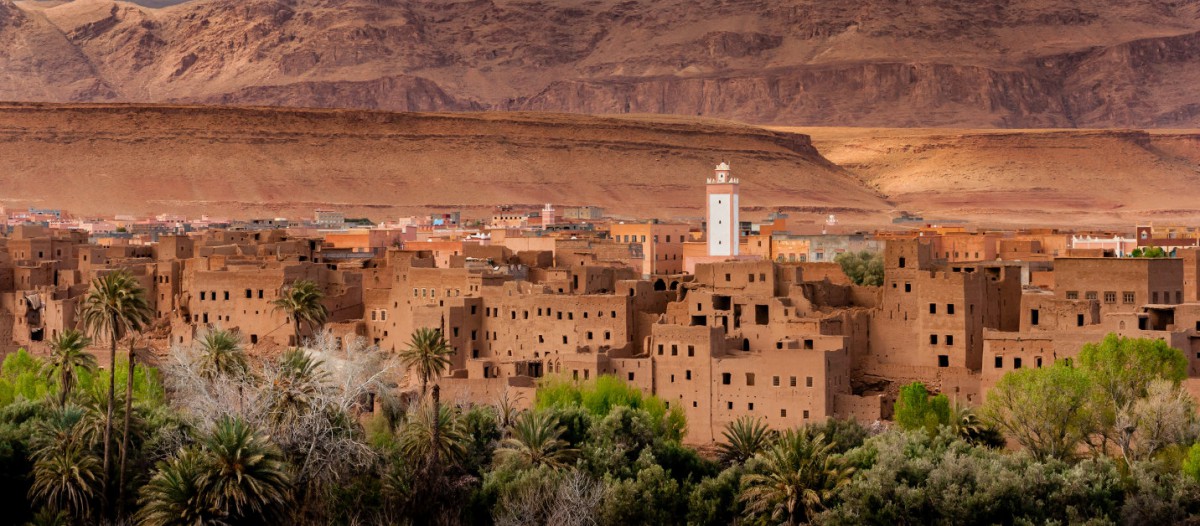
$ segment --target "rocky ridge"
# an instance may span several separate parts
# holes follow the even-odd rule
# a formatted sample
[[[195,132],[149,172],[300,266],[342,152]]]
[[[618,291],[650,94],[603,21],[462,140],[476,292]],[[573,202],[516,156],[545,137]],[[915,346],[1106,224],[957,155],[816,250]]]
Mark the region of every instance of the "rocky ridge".
[[[2,58],[0,82],[0,96],[9,100],[175,102],[402,110],[525,110],[588,113],[657,113],[726,118],[749,122],[815,126],[1092,127],[1188,127],[1200,124],[1200,99],[1191,87],[1200,81],[1200,0],[983,0],[978,2],[861,0],[830,2],[818,0],[535,0],[519,2],[481,0],[196,0],[158,9],[112,0],[53,2],[0,0],[1,38],[15,51]]]

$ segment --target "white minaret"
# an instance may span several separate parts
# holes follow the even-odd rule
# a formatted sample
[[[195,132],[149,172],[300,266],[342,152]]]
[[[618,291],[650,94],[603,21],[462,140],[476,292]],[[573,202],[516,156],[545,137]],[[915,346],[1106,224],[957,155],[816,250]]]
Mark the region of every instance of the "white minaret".
[[[542,230],[546,230],[550,226],[554,225],[555,215],[555,211],[550,203],[547,203],[541,211],[541,226]]]
[[[707,240],[709,256],[738,256],[739,242],[739,225],[738,180],[730,176],[730,167],[728,163],[723,162],[715,167],[715,175],[707,180]]]

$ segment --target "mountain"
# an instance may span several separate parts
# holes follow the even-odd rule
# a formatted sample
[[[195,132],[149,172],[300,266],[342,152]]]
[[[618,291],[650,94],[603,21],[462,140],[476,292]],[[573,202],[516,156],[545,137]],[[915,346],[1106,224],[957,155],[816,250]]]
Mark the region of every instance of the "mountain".
[[[891,204],[855,177],[820,156],[805,135],[725,122],[657,116],[599,117],[562,114],[492,113],[420,114],[341,110],[105,105],[0,104],[0,183],[5,207],[60,207],[80,215],[175,213],[245,218],[310,216],[314,208],[331,207],[379,220],[404,214],[461,210],[470,217],[488,217],[497,205],[595,205],[627,217],[698,217],[703,214],[705,181],[716,163],[728,160],[742,181],[744,210],[758,216],[780,208],[814,219],[832,213],[871,222],[886,221]]]
[[[1091,127],[1186,128],[1200,123],[1200,0],[607,0],[195,0],[159,9],[109,0],[52,2],[0,0],[0,43],[12,52],[0,59],[0,98],[25,101],[155,102],[352,108],[411,111],[517,110],[604,114],[647,113],[712,117],[764,124],[821,126],[1006,128]]]
[[[826,128],[767,128],[702,118],[641,115],[600,117],[568,114],[479,112],[461,113],[393,113],[357,110],[11,103],[0,106],[0,207],[63,208],[80,215],[176,213],[244,218],[309,216],[315,208],[331,207],[377,220],[404,215],[459,210],[469,217],[487,217],[501,204],[523,207],[594,205],[626,218],[696,219],[704,214],[704,181],[718,161],[729,161],[741,183],[743,217],[756,220],[777,209],[789,213],[792,223],[819,222],[832,213],[849,226],[884,227],[903,210],[934,223],[963,220],[986,226],[1128,226],[1140,222],[1192,224],[1200,209],[1200,132],[1161,130],[999,130]]]

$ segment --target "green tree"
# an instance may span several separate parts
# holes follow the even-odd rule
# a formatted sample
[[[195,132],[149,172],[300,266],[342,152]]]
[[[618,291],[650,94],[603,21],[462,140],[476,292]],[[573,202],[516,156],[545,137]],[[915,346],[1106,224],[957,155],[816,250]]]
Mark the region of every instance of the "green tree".
[[[232,517],[259,521],[277,511],[288,502],[291,482],[287,464],[279,448],[265,435],[258,432],[243,420],[224,416],[201,441],[206,466],[199,479],[204,504]]]
[[[1050,367],[1021,369],[1009,372],[989,391],[984,410],[985,416],[1039,459],[1055,458],[1062,459],[1071,458],[1078,447],[1093,430],[1093,419],[1089,404],[1092,388],[1086,372],[1057,362]]]
[[[31,445],[33,449],[33,483],[29,490],[29,497],[44,504],[47,508],[63,510],[82,524],[91,516],[92,504],[101,493],[102,478],[101,463],[94,453],[81,424],[84,412],[76,407],[64,406],[50,415],[49,419],[38,423]]]
[[[400,352],[398,356],[403,366],[416,373],[421,385],[422,398],[427,394],[427,387],[430,380],[438,378],[451,366],[450,355],[454,354],[453,350],[445,339],[440,329],[430,328],[419,328],[412,333],[408,347]]]
[[[734,421],[727,423],[723,432],[724,442],[718,444],[721,460],[728,464],[740,464],[760,453],[770,446],[775,434],[769,428],[761,417],[742,416]]]
[[[314,331],[324,324],[328,316],[328,310],[323,302],[324,294],[316,282],[309,280],[298,280],[283,290],[281,296],[272,302],[276,310],[285,312],[293,323],[294,335],[294,343],[297,348],[301,346],[302,327],[307,326],[310,330]]]
[[[307,413],[315,406],[318,397],[324,390],[329,374],[321,368],[324,362],[313,358],[304,348],[295,348],[285,352],[280,356],[277,369],[271,379],[267,394],[268,398],[268,412],[273,422],[277,424],[292,422],[302,415]]]
[[[750,515],[769,516],[771,520],[791,525],[808,522],[829,503],[838,489],[849,483],[854,468],[844,466],[839,456],[833,453],[833,445],[825,441],[824,435],[811,435],[806,428],[785,431],[769,449],[757,457],[763,463],[759,469],[744,476],[740,498]]]
[[[210,380],[223,376],[238,377],[248,372],[248,364],[241,340],[237,333],[227,330],[213,328],[204,333],[202,337],[197,340],[200,374]]]
[[[511,436],[501,441],[495,453],[500,461],[516,461],[523,465],[536,467],[545,466],[555,469],[562,469],[575,457],[577,450],[570,448],[568,443],[561,439],[564,429],[553,415],[546,411],[528,411],[518,416],[511,430]]]
[[[67,329],[51,341],[52,357],[45,370],[48,380],[57,380],[59,387],[59,406],[65,406],[73,388],[77,384],[80,369],[89,372],[95,371],[97,367],[96,357],[86,351],[87,346],[91,344],[91,339],[78,330],[72,329]]]
[[[462,460],[466,452],[464,442],[464,430],[453,408],[445,405],[438,405],[436,413],[433,404],[425,404],[416,410],[410,412],[408,420],[401,430],[399,440],[400,451],[408,458],[420,461],[432,460],[435,449],[440,460],[456,463]]]
[[[835,256],[834,261],[839,264],[844,272],[855,285],[882,286],[884,277],[883,254],[866,251],[860,252],[844,252]]]
[[[1078,358],[1079,366],[1089,377],[1092,387],[1090,404],[1095,421],[1096,443],[1091,444],[1097,449],[1106,450],[1110,444],[1116,444],[1127,457],[1132,452],[1130,446],[1137,422],[1132,413],[1138,400],[1146,397],[1151,383],[1158,379],[1168,380],[1176,387],[1187,375],[1187,360],[1183,353],[1159,339],[1145,338],[1128,338],[1109,333],[1102,342],[1083,345]]]
[[[938,426],[949,425],[951,421],[951,409],[949,400],[943,393],[932,397],[922,382],[914,382],[901,387],[896,401],[894,405],[894,419],[901,428],[908,430],[923,429],[930,433],[936,433]]]
[[[218,523],[222,517],[218,510],[209,505],[202,487],[202,477],[207,468],[204,457],[198,449],[188,448],[182,450],[172,458],[158,463],[155,472],[147,483],[142,487],[139,502],[141,508],[135,516],[136,522],[148,526],[187,526]]]
[[[146,299],[145,291],[134,276],[127,269],[105,274],[94,279],[89,291],[80,304],[80,317],[84,326],[93,337],[108,337],[110,344],[110,377],[107,412],[103,449],[103,493],[107,498],[113,412],[115,400],[115,381],[116,349],[119,341],[127,335],[141,330],[150,321],[152,312]],[[132,412],[133,383],[135,360],[131,339],[128,364],[125,430],[124,436],[128,437],[129,416]],[[120,477],[123,482],[127,444],[123,438],[121,453]],[[124,484],[120,483],[118,503],[123,501]]]

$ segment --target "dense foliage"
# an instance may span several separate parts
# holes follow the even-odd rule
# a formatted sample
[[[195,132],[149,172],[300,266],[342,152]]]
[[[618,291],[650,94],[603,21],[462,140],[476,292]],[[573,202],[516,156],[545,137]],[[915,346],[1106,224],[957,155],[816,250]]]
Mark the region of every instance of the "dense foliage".
[[[997,384],[978,414],[917,382],[898,389],[894,426],[836,420],[775,431],[763,419],[747,416],[728,422],[711,457],[681,443],[687,425],[680,410],[611,376],[582,381],[546,377],[532,401],[507,392],[490,405],[462,405],[437,399],[437,374],[415,378],[410,396],[397,396],[400,360],[360,341],[344,347],[327,334],[269,360],[246,357],[236,332],[213,329],[189,346],[175,348],[161,372],[135,365],[130,437],[117,425],[114,444],[128,443],[127,524],[606,524],[1162,524],[1183,522],[1200,513],[1200,430],[1191,398],[1179,387],[1187,366],[1180,353],[1157,341],[1112,337],[1083,349],[1075,362],[1013,371]],[[10,523],[101,524],[117,509],[102,490],[102,444],[109,377],[71,351],[44,360],[19,350],[0,366],[0,493]],[[126,366],[118,359],[115,382],[126,384]],[[116,418],[123,418],[124,401],[117,390]],[[423,382],[431,383],[431,397],[415,393]],[[68,339],[55,347],[68,350],[78,347]],[[1005,449],[1001,429],[1015,447]]]
[[[883,285],[884,274],[883,255],[876,252],[862,251],[860,252],[845,252],[835,256],[835,262],[839,264],[844,272],[855,285],[878,286]]]

